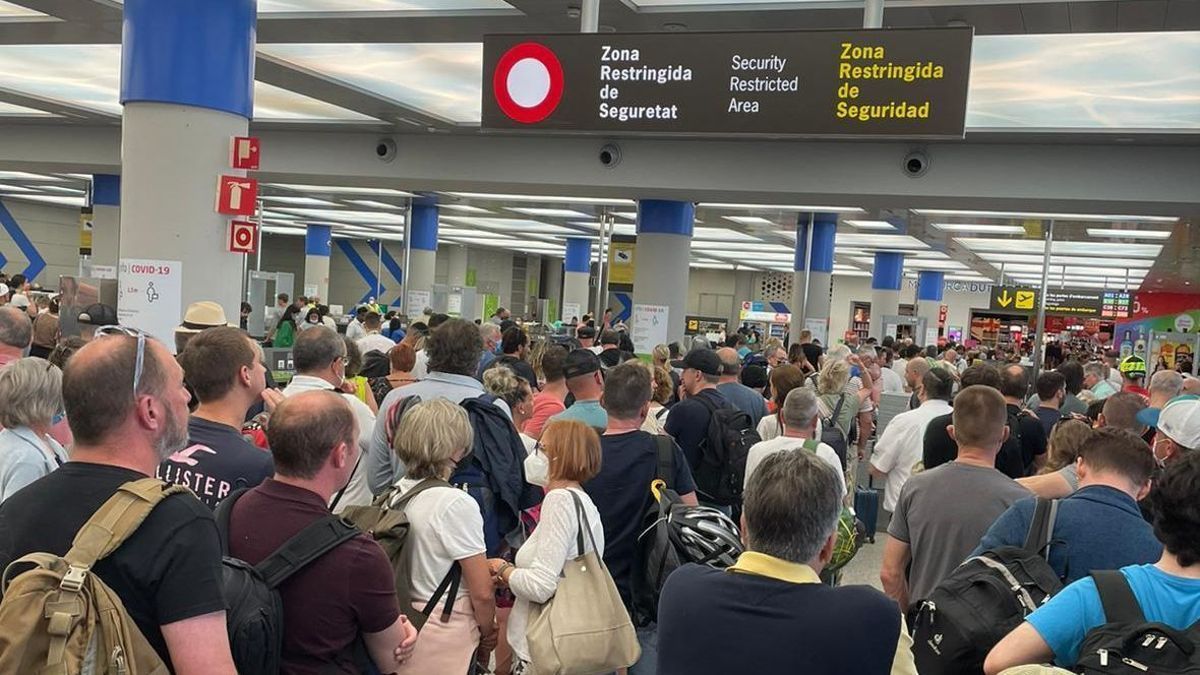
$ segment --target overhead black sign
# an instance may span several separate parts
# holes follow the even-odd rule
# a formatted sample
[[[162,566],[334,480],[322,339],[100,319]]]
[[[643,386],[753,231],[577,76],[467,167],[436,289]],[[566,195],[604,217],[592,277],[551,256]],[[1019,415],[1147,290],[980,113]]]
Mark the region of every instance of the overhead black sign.
[[[948,137],[963,137],[973,31],[970,27],[884,30],[712,33],[509,35],[484,37],[483,128],[652,133]]]
[[[1024,287],[1002,286],[992,286],[989,308],[993,310],[1006,311],[1017,313],[1027,313],[1037,311],[1038,294],[1036,289]]]
[[[1049,289],[1046,294],[1046,314],[1082,317],[1098,317],[1102,319],[1128,319],[1132,313],[1132,303],[1130,293],[1123,291],[1109,291],[1066,288],[1068,289]]]

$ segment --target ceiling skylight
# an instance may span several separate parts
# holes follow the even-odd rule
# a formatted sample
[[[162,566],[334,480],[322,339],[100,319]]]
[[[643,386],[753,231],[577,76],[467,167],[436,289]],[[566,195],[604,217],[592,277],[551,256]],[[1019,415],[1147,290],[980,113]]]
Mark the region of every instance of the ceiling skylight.
[[[1088,228],[1087,232],[1089,236],[1100,238],[1141,239],[1146,239],[1161,240],[1168,239],[1172,236],[1172,231],[1156,230],[1141,230],[1121,229],[1099,228]]]

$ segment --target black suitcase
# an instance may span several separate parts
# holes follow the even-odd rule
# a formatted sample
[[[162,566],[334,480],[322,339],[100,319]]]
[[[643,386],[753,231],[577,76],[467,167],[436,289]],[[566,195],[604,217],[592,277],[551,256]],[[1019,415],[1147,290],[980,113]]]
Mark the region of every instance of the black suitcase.
[[[873,488],[870,476],[867,487],[855,487],[854,508],[856,517],[865,525],[866,533],[866,540],[870,543],[875,543],[875,534],[877,529],[879,508],[879,492]]]

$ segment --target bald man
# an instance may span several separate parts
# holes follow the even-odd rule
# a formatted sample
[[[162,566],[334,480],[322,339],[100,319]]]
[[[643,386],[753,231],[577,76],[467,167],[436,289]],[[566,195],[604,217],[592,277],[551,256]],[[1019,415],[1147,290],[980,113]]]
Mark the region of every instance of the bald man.
[[[84,523],[125,484],[154,476],[160,462],[186,445],[189,394],[184,385],[182,369],[161,342],[142,336],[119,335],[98,337],[73,356],[63,376],[63,401],[75,441],[69,462],[7,499],[0,507],[0,567],[35,551],[64,556]],[[222,585],[221,546],[211,511],[188,491],[165,497],[127,540],[92,569],[115,592],[142,633],[171,671],[179,675],[236,675],[228,641]]]
[[[0,367],[22,358],[31,344],[32,336],[32,324],[28,315],[21,309],[11,306],[0,307]]]
[[[767,415],[766,401],[761,393],[741,384],[739,378],[742,366],[742,362],[736,350],[730,347],[720,349],[716,352],[722,364],[722,369],[717,388],[732,405],[748,414],[756,428],[761,419]]]

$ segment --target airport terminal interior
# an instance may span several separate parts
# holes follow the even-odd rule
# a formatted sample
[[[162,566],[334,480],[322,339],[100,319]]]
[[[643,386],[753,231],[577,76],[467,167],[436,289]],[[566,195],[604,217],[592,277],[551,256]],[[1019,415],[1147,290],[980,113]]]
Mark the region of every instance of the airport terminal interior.
[[[1074,360],[1121,371],[1140,360],[1144,386],[1160,371],[1178,371],[1194,393],[1200,337],[1200,0],[0,0],[0,302],[36,313],[54,305],[58,328],[33,353],[108,323],[156,338],[172,355],[208,326],[239,325],[261,347],[270,385],[283,390],[298,375],[292,349],[312,309],[339,333],[356,336],[367,308],[395,340],[448,318],[524,332],[532,345],[590,346],[611,329],[632,357],[660,363],[656,347],[670,345],[675,387],[694,349],[735,347],[744,372],[759,366],[770,397],[776,349],[807,342],[854,357],[905,359],[957,357],[955,379],[969,364],[1022,365],[1034,401],[1040,376]],[[870,543],[829,583],[870,585],[895,597],[881,574],[895,502],[871,459],[893,418],[908,411],[919,377],[861,409],[841,478],[847,493],[872,492]],[[519,657],[479,662],[506,675],[544,671]],[[683,675],[663,642],[658,673]],[[966,670],[923,668],[919,672],[982,672],[983,660]]]

